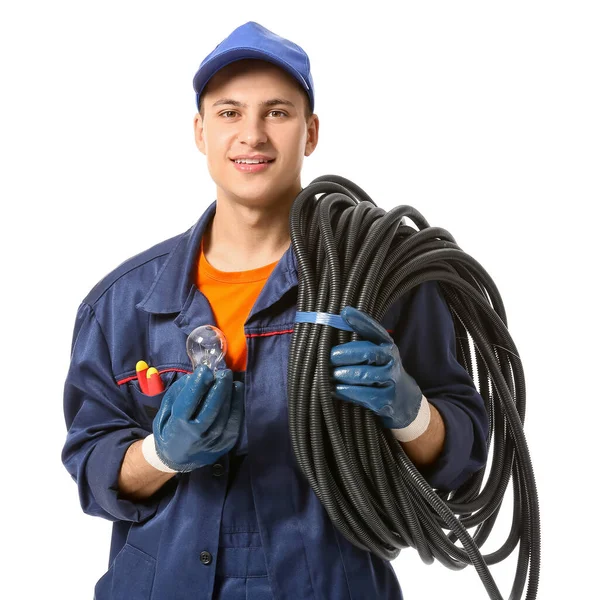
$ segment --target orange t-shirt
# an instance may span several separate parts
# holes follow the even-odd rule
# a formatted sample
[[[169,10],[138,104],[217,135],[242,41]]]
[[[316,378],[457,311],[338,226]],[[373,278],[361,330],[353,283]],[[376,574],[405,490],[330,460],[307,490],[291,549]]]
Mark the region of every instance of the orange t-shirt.
[[[247,354],[246,338],[244,332],[244,324],[257,298],[278,261],[252,270],[232,272],[221,271],[212,266],[207,260],[204,253],[202,238],[197,264],[195,283],[198,289],[203,293],[210,303],[217,327],[222,330],[226,338],[228,347],[224,359],[228,368],[237,372],[246,370]]]

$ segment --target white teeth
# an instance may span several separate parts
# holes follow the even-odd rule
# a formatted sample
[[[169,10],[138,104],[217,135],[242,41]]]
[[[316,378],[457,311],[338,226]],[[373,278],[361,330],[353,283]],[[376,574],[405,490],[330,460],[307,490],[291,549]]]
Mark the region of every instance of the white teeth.
[[[236,159],[234,162],[241,164],[256,164],[270,162],[267,160],[256,160],[240,159]]]

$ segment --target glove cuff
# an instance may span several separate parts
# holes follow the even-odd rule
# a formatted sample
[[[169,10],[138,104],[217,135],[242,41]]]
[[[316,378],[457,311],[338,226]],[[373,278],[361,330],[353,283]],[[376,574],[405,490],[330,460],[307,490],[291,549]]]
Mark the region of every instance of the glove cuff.
[[[401,442],[408,442],[414,440],[424,433],[428,427],[430,420],[430,406],[426,397],[423,395],[418,413],[415,419],[406,427],[399,429],[392,429],[393,432],[396,439]]]
[[[156,451],[155,444],[155,439],[153,434],[149,434],[142,442],[142,452],[145,459],[149,464],[161,472],[170,473],[175,473],[180,472],[170,468],[161,460]]]

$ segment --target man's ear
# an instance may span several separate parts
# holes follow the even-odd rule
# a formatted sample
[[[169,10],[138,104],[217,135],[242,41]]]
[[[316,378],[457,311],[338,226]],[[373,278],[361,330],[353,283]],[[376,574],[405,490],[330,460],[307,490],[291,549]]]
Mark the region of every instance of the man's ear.
[[[315,149],[318,143],[319,137],[319,117],[314,113],[310,118],[308,125],[307,137],[305,149],[305,156],[311,155]]]
[[[203,136],[203,120],[201,114],[197,113],[194,118],[194,131],[195,141],[197,146],[199,150],[202,154],[206,155],[206,150],[204,141]]]

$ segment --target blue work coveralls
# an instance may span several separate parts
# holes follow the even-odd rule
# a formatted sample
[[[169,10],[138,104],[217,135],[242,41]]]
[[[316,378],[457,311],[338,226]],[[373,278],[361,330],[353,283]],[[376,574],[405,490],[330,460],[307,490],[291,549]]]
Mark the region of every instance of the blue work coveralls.
[[[152,397],[141,393],[134,372],[140,358],[159,369],[166,387],[192,369],[185,347],[187,335],[197,326],[216,323],[209,303],[194,284],[195,261],[202,236],[216,209],[215,200],[191,229],[125,261],[91,290],[79,307],[73,337],[71,361],[64,389],[64,406],[67,434],[61,460],[77,484],[83,512],[113,521],[109,568],[95,586],[95,599],[156,600],[209,600],[217,595],[221,576],[243,578],[244,597],[259,600],[391,600],[403,597],[390,563],[352,545],[340,534],[299,469],[291,447],[288,424],[287,363],[295,317],[298,285],[297,263],[291,245],[278,262],[257,299],[244,326],[247,343],[247,369],[233,376],[245,382],[245,413],[242,434],[235,448],[216,463],[174,477],[148,499],[139,503],[118,497],[118,472],[129,444],[150,434],[151,424],[165,392]],[[391,306],[382,321],[399,347],[403,365],[416,380],[427,399],[439,409],[446,426],[445,446],[439,460],[423,472],[432,487],[452,489],[485,464],[488,420],[484,404],[469,375],[456,360],[453,322],[436,281],[419,285]]]

